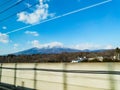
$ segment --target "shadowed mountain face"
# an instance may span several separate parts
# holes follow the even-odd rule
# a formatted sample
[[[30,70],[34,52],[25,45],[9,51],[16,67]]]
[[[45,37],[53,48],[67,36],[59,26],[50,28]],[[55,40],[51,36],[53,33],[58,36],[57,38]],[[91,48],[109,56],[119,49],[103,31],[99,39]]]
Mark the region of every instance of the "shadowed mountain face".
[[[19,52],[13,54],[18,55],[22,55],[25,54],[23,55],[37,54],[58,54],[64,52],[79,52],[82,50],[73,49],[69,48],[55,47],[51,48],[47,47],[49,48],[33,48]]]
[[[25,55],[38,54],[59,54],[65,52],[69,53],[74,52],[99,52],[108,51],[104,49],[94,50],[87,50],[89,49],[81,50],[69,48],[59,47],[55,47],[49,48],[51,47],[38,48],[34,47],[36,48],[33,48],[26,50],[15,53],[13,54],[18,55]]]

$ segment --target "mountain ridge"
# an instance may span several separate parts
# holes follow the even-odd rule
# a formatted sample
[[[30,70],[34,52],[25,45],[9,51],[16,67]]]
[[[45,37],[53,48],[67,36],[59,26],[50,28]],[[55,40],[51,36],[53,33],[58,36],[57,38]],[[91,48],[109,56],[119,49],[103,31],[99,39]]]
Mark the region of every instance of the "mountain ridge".
[[[51,48],[47,47],[49,48],[43,47],[45,48],[39,48],[36,47],[32,48],[22,51],[14,53],[16,55],[23,55],[36,54],[57,54],[65,52],[79,52],[82,50],[68,48],[58,47],[53,47]]]
[[[39,54],[59,54],[65,52],[69,53],[74,52],[102,52],[107,50],[105,49],[91,50],[87,49],[83,50],[76,49],[61,47],[55,47],[49,48],[51,47],[47,47],[39,48],[36,47],[32,48],[18,52],[14,53],[14,55],[26,55]]]

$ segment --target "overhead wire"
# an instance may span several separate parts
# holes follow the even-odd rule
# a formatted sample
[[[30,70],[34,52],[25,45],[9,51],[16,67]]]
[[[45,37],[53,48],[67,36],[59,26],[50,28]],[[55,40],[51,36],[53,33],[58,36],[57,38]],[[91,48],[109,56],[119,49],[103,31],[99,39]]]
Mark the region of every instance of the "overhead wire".
[[[0,23],[3,22],[8,19],[14,16],[18,13],[22,12],[33,7],[39,3],[39,2],[36,3],[26,8],[23,8],[25,9],[18,11],[20,12],[14,13],[11,15],[4,18],[0,20]]]
[[[20,0],[18,1],[12,5],[5,9],[1,11],[0,10],[0,14],[1,14],[12,8],[16,6],[26,0]]]
[[[5,33],[6,35],[7,33],[7,35],[21,30],[32,27],[33,26],[41,24],[47,22],[57,19],[63,17],[76,13],[81,11],[89,9],[94,7],[99,6],[106,3],[113,1],[111,0],[107,0],[100,2],[96,4],[95,4],[82,8],[69,12],[55,17],[42,21],[36,24],[29,25],[16,29]]]

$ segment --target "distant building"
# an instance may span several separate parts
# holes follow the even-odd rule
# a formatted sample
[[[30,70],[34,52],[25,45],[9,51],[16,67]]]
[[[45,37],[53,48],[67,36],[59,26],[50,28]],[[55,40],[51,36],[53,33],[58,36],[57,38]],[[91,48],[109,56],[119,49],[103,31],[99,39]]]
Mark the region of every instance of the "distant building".
[[[96,58],[97,60],[102,61],[103,61],[104,58],[101,56],[100,56]]]
[[[115,55],[114,57],[113,55],[113,60],[120,60],[120,56],[119,55]]]
[[[104,58],[101,56],[97,56],[99,57],[88,58],[88,62],[89,61],[97,60],[102,62]]]
[[[119,60],[120,60],[120,54],[118,54],[120,53],[116,54],[116,59]]]
[[[87,60],[87,58],[85,57],[81,58],[83,57],[77,57],[77,59],[76,60],[72,60],[71,64],[72,63],[78,63],[82,61]]]
[[[88,58],[88,61],[92,61],[93,60],[97,58]]]
[[[117,59],[116,56],[113,56],[113,60],[116,60]]]
[[[82,61],[78,60],[72,60],[71,64],[72,63],[78,63]]]

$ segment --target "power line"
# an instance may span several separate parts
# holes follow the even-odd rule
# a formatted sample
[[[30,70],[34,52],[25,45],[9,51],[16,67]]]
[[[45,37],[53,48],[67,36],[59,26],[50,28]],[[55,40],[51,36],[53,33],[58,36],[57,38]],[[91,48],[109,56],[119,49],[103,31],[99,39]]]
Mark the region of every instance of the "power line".
[[[20,0],[18,1],[12,5],[5,9],[1,11],[0,10],[0,14],[1,14],[14,7],[23,2],[25,0]]]
[[[4,18],[0,20],[0,23],[14,16],[18,13],[22,12],[33,7],[39,3],[40,2],[38,2],[34,4],[29,7],[25,8],[22,10],[9,16]]]
[[[0,7],[6,4],[11,1],[13,0],[7,0],[1,4],[0,3]]]
[[[80,8],[80,9],[69,12],[62,15],[57,16],[50,19],[45,20],[36,24],[29,25],[16,29],[6,33],[4,34],[8,34],[16,32],[30,27],[41,24],[47,22],[57,19],[63,17],[73,14],[78,12],[92,8],[97,6],[113,1],[111,0],[108,0],[95,4],[82,8]]]

